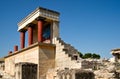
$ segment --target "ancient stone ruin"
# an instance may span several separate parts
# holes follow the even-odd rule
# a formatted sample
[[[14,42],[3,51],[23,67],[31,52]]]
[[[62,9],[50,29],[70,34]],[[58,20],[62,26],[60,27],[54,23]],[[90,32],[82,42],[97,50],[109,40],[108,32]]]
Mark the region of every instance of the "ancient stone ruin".
[[[0,79],[120,79],[120,66],[119,62],[120,56],[119,49],[112,50],[112,54],[115,56],[115,60],[97,59],[83,59],[79,57],[79,55],[78,50],[73,47],[72,45],[67,43],[63,41],[59,35],[59,18],[60,14],[59,12],[40,7],[38,7],[26,17],[21,21],[18,24],[18,30],[20,33],[20,48],[19,50],[17,45],[14,46],[14,52],[10,51],[7,56],[3,57],[5,58],[0,61]],[[26,31],[28,34],[28,46],[25,46]]]
[[[58,73],[58,79],[95,79],[95,76],[93,72],[89,70],[83,70],[79,69],[81,70],[77,69],[73,69],[69,70],[70,69],[66,69],[64,70],[58,71],[57,75]]]

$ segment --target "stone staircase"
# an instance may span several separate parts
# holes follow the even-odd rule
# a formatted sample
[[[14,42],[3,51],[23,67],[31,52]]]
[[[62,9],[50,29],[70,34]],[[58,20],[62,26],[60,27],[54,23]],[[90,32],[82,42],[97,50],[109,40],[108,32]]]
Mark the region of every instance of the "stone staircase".
[[[65,43],[61,38],[55,38],[54,37],[53,42],[56,46],[56,68],[58,69],[62,68],[60,69],[70,68],[68,69],[75,68],[81,68],[81,63],[78,63],[77,60],[80,59],[78,52],[78,50],[74,48],[74,47],[69,44]]]
[[[58,42],[62,44],[60,45],[64,45],[63,52],[64,50],[66,54],[68,54],[69,58],[70,56],[72,60],[77,60],[79,56],[78,51],[78,50],[74,48],[74,47],[69,44],[65,43],[61,38],[58,38],[56,39],[60,41]],[[76,59],[76,57],[77,57],[77,58]]]

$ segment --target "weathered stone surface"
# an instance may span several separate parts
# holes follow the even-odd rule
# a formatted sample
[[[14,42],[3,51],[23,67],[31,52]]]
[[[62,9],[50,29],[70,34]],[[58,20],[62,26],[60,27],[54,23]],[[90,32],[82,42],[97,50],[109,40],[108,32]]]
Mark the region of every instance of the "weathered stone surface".
[[[56,54],[55,63],[56,61],[55,65],[56,69],[64,70],[62,69],[67,68],[71,68],[69,69],[74,68],[81,68],[81,63],[77,62],[77,61],[79,58],[78,51],[72,46],[66,43],[62,40],[60,39],[62,38],[55,38],[53,39],[54,43],[55,45],[56,43]],[[74,58],[75,55],[75,60]]]
[[[59,79],[95,79],[95,76],[93,72],[89,70],[73,69],[72,69],[68,70],[70,69],[67,69],[63,70],[58,71],[58,73],[57,73],[59,77]]]
[[[16,52],[16,53],[5,58],[5,71],[10,75],[15,77],[15,64],[17,63],[24,62],[36,64],[38,65],[38,72],[37,70],[38,77],[46,74],[48,69],[56,67],[55,66],[55,45],[51,44],[37,43],[38,44],[34,44],[34,45],[20,51]]]

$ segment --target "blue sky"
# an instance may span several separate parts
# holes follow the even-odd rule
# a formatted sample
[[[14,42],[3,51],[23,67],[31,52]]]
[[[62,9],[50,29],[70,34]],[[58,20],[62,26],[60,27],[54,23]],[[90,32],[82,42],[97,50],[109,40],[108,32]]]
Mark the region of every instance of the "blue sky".
[[[17,27],[18,29],[17,23],[23,19],[25,17],[31,12],[39,6],[50,9],[60,12],[60,34],[61,38],[66,42],[69,43],[77,49],[84,54],[85,53],[89,52],[92,53],[96,53],[100,54],[104,59],[104,57],[108,58],[112,57],[110,51],[115,48],[120,48],[120,4],[120,0],[0,0],[0,29],[1,27],[0,36],[0,57],[4,56],[8,54],[8,51],[13,50],[14,45],[19,45],[20,48],[20,35],[18,31],[17,33]]]

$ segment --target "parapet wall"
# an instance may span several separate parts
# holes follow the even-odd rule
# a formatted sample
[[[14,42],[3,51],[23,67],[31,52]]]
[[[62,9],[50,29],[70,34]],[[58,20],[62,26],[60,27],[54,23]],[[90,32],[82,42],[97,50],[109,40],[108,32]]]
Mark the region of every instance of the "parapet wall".
[[[5,71],[9,74],[14,76],[15,74],[15,64],[22,62],[26,62],[38,64],[38,51],[39,53],[38,48],[39,50],[38,46],[34,47],[30,48],[32,49],[27,48],[20,51],[14,53],[6,57],[5,58]]]

